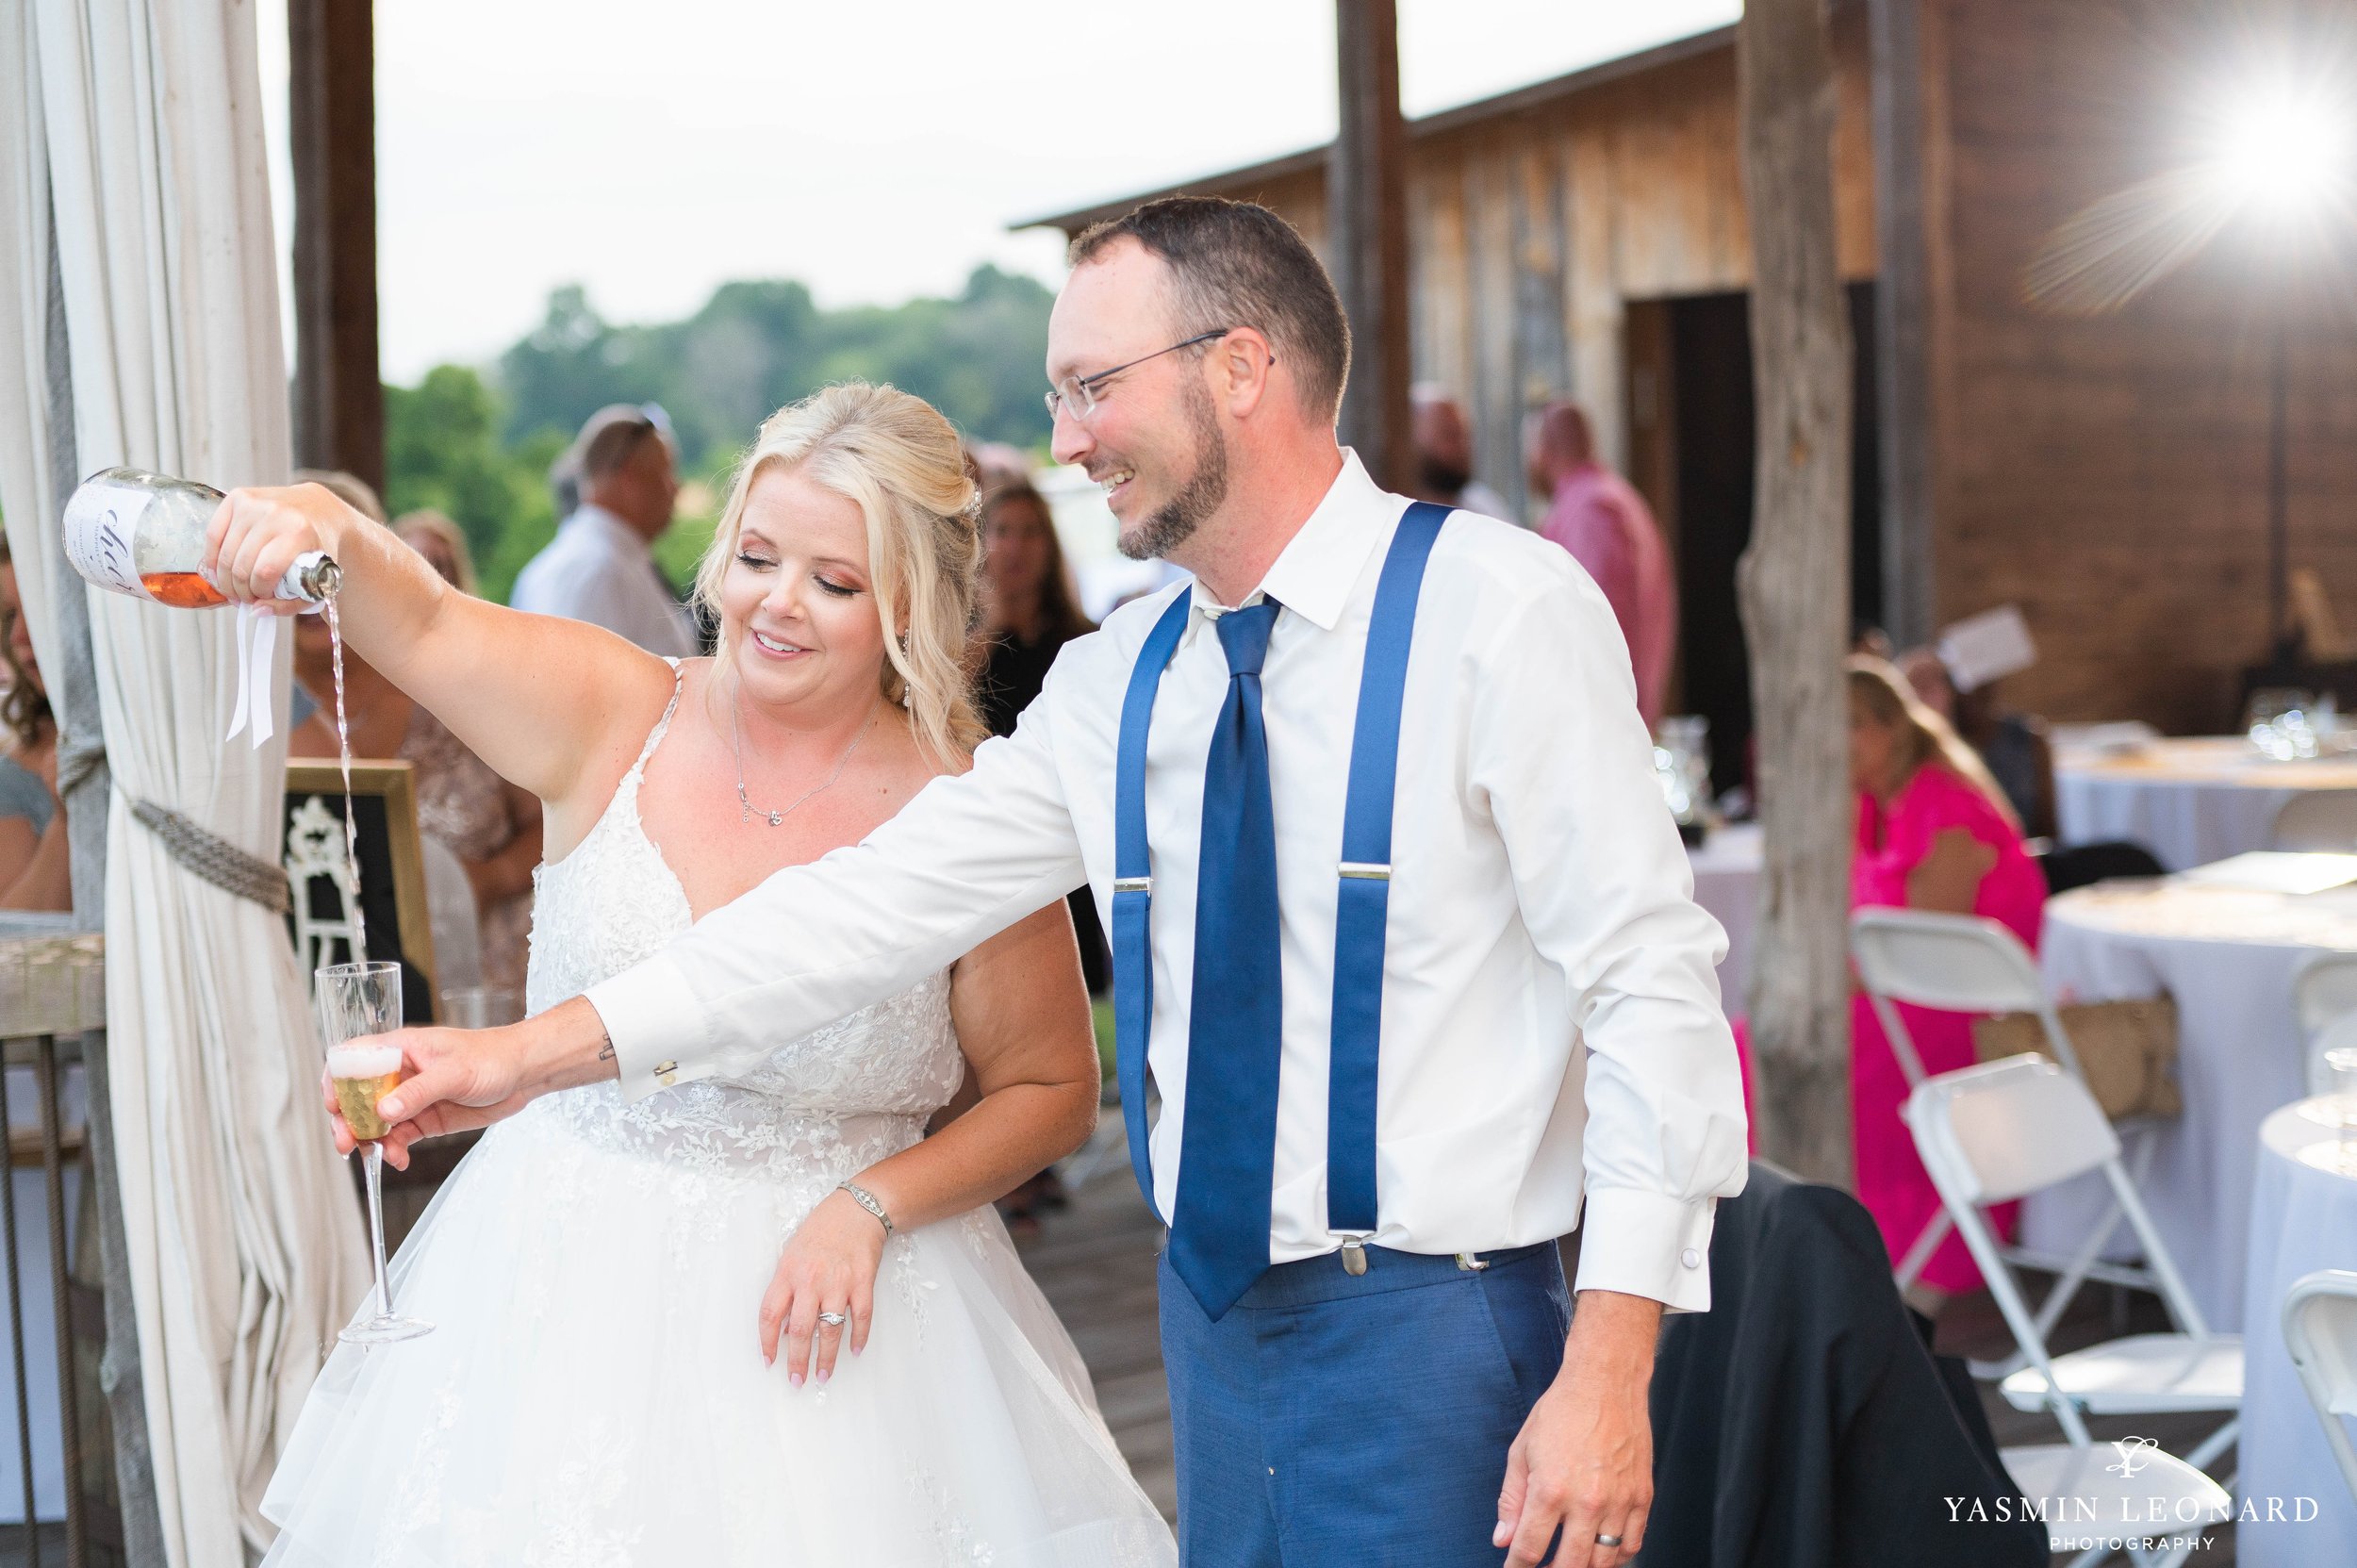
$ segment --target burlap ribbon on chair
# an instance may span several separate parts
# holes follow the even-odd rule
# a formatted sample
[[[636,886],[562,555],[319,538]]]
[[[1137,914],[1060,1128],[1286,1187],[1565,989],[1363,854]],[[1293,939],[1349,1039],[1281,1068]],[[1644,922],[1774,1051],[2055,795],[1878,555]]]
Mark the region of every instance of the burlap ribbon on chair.
[[[2114,1121],[2144,1116],[2173,1117],[2183,1114],[2183,1097],[2174,1070],[2178,1052],[2178,1014],[2173,999],[2165,994],[2158,998],[2061,1005],[2056,1011],[2089,1088],[2107,1116]],[[2037,1015],[2025,1013],[1981,1017],[1973,1022],[1976,1057],[1986,1062],[2026,1053],[2052,1058]]]

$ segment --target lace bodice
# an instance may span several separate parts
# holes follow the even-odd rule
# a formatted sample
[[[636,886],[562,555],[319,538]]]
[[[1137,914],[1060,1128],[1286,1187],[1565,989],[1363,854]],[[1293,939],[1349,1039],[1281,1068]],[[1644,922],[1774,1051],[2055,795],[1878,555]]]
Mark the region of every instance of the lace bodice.
[[[943,970],[909,990],[781,1046],[748,1073],[672,1087],[625,1106],[618,1084],[603,1083],[548,1097],[516,1120],[553,1118],[593,1144],[717,1173],[814,1183],[820,1192],[920,1137],[925,1121],[957,1090],[964,1065],[948,1011],[948,979]],[[653,954],[692,924],[691,909],[680,881],[643,829],[636,800],[645,767],[666,733],[680,698],[676,682],[672,699],[597,823],[571,853],[536,872],[536,899],[527,983],[528,1009],[540,1013]]]

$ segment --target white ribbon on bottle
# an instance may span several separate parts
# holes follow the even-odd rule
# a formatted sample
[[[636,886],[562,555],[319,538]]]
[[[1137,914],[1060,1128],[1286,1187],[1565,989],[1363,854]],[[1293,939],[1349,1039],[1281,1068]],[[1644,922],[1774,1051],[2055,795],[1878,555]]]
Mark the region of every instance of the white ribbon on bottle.
[[[238,685],[232,720],[224,743],[251,728],[251,748],[258,750],[274,735],[274,716],[270,685],[280,617],[255,602],[240,605],[233,636],[237,648]]]

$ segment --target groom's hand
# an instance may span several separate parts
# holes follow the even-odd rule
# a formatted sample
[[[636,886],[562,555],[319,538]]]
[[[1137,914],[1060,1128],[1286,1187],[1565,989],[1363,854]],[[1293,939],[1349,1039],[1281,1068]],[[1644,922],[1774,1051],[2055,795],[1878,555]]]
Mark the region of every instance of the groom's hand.
[[[518,1025],[477,1031],[438,1028],[410,1028],[380,1037],[404,1050],[404,1081],[379,1102],[379,1111],[390,1126],[383,1142],[386,1158],[397,1168],[407,1168],[409,1146],[420,1140],[477,1129],[513,1114],[542,1094],[615,1076],[615,1065],[595,1009],[576,998]],[[354,1146],[349,1128],[338,1115],[334,1125],[338,1148],[347,1151]]]
[[[1616,1568],[1633,1559],[1640,1545],[1653,1494],[1649,1387],[1661,1312],[1659,1302],[1607,1291],[1581,1292],[1561,1370],[1510,1447],[1493,1545],[1510,1545],[1505,1568]],[[1559,1527],[1562,1543],[1551,1560],[1546,1551]],[[1598,1543],[1599,1534],[1619,1537],[1616,1546]]]

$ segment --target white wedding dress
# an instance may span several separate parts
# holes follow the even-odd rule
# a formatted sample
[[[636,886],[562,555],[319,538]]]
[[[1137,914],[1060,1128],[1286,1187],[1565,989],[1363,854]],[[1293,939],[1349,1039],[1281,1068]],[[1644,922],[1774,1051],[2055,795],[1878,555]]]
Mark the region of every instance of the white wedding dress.
[[[549,1096],[488,1131],[438,1194],[391,1265],[396,1308],[437,1326],[428,1337],[370,1350],[338,1345],[314,1386],[262,1506],[282,1531],[265,1562],[288,1568],[1100,1568],[1177,1562],[1172,1534],[1129,1474],[1102,1422],[1081,1361],[988,1207],[889,1240],[877,1283],[872,1336],[863,1355],[843,1354],[831,1383],[795,1389],[759,1356],[755,1315],[784,1240],[837,1182],[915,1142],[962,1078],[944,973],[780,1048],[748,1076],[671,1088],[627,1106],[612,1083]],[[641,773],[671,717],[668,710],[597,824],[576,850],[540,873],[528,982],[531,1011],[544,1010],[654,952],[691,923],[684,889],[642,828],[636,802]]]

